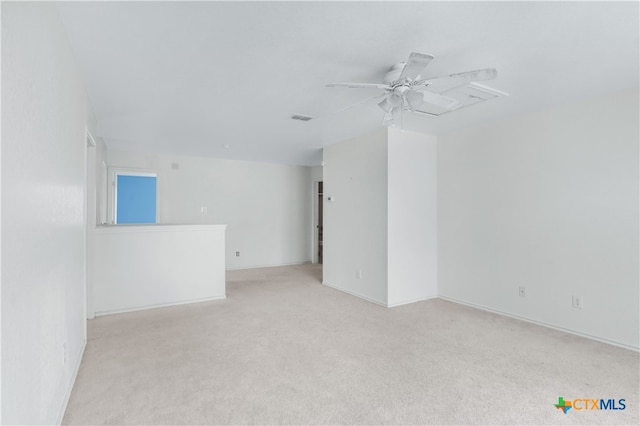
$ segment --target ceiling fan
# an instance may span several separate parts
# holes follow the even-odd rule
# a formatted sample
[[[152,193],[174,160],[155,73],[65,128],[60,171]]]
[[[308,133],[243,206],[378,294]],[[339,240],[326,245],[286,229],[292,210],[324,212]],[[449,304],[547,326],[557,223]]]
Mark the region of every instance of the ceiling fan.
[[[436,117],[443,114],[499,96],[504,96],[508,94],[480,85],[475,82],[495,79],[497,75],[496,69],[492,68],[470,71],[431,78],[421,78],[424,70],[434,57],[430,55],[412,52],[406,62],[395,64],[384,77],[384,83],[379,84],[371,83],[330,83],[326,87],[339,87],[373,89],[383,90],[383,93],[356,103],[336,112],[341,112],[374,99],[383,99],[377,104],[385,113],[383,124],[388,125],[394,123],[397,116],[402,120],[402,113],[406,111]]]

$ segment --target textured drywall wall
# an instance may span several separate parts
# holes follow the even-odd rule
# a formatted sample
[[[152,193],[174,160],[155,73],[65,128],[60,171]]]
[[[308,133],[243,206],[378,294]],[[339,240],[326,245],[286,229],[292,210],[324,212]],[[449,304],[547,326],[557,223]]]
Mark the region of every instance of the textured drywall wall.
[[[76,66],[55,6],[50,3],[32,3],[4,2],[2,8],[2,307],[2,424],[53,424],[60,420],[85,343],[84,238],[84,189],[86,126],[93,122]]]
[[[638,90],[631,90],[584,102],[572,104],[438,137],[439,293],[444,296],[632,347],[639,347],[639,294],[638,217],[639,173],[638,156],[639,126]],[[572,308],[572,296],[583,297],[583,309]],[[519,286],[525,287],[526,297],[519,297]]]
[[[325,147],[324,152],[324,257],[323,283],[383,305],[387,303],[387,128],[381,128],[375,132]]]
[[[437,161],[437,142],[434,136],[389,128],[388,135],[388,305],[392,306],[437,297],[437,199],[436,195]]]

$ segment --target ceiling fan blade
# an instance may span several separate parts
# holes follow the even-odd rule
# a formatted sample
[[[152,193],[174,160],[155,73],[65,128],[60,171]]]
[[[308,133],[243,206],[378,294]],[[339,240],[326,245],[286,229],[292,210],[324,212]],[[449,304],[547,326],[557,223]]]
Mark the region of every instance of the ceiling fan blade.
[[[476,70],[453,74],[450,77],[457,79],[462,79],[466,81],[466,82],[483,81],[495,79],[497,76],[497,69],[493,68],[486,69]]]
[[[454,110],[462,106],[462,102],[456,99],[431,92],[427,90],[420,90],[419,92],[422,94],[424,102],[432,104],[448,110]]]
[[[390,91],[393,88],[390,86],[385,84],[365,83],[333,83],[325,85],[328,87],[336,87],[359,88],[371,88]]]
[[[415,87],[428,87],[431,92],[439,93],[443,93],[469,83],[477,81],[483,81],[495,79],[497,76],[497,70],[493,68],[486,69],[470,71],[444,76],[436,77],[419,82]]]
[[[370,101],[375,100],[388,95],[385,93],[383,93],[357,102],[348,106],[338,110],[331,113],[329,114],[331,115],[343,112]]]
[[[432,117],[437,117],[442,114],[435,114],[419,110],[414,109],[412,112],[420,114],[425,115]]]
[[[375,100],[388,95],[385,93],[368,98],[364,99],[348,106],[332,112],[319,116],[313,116],[315,117],[296,115],[302,118],[295,118],[304,121],[308,121],[312,119],[315,120],[322,119],[348,110],[365,103],[371,101]],[[303,118],[308,117],[306,120]]]
[[[434,57],[430,55],[413,52],[410,55],[407,61],[399,78],[400,80],[404,78],[414,81],[422,71],[430,62]]]

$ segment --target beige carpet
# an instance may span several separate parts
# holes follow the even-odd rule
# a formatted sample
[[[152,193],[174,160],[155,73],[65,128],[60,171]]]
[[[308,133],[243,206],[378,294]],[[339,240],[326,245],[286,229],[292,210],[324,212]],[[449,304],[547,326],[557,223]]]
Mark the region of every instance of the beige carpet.
[[[639,353],[634,352],[441,300],[432,300],[390,309],[384,308],[319,284],[321,272],[317,264],[228,272],[227,300],[164,308],[102,317],[89,321],[89,342],[64,420],[68,424],[638,424]],[[566,414],[553,406],[561,395],[566,401],[578,398],[625,398],[626,410],[570,411]]]

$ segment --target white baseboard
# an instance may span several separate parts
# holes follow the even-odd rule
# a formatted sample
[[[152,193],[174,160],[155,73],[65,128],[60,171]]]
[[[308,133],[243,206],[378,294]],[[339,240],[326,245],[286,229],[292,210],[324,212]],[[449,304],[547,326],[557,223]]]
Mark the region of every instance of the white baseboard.
[[[72,376],[67,389],[64,396],[63,403],[56,422],[56,425],[61,425],[70,399],[70,397],[81,365],[87,342],[84,338],[81,350],[79,356],[76,361],[73,372]]]
[[[322,284],[337,290],[368,301],[384,307],[388,307],[386,303],[352,291],[330,284],[324,281],[323,280]]]
[[[191,300],[175,302],[167,303],[163,304],[149,305],[137,307],[121,309],[95,312],[95,317],[101,316],[145,310],[173,306],[196,303],[218,300],[226,299],[226,295],[221,295],[223,296],[218,296],[207,298]]]
[[[374,299],[352,291],[341,288],[323,281],[322,284],[337,290],[368,301],[384,307],[390,308],[417,302],[439,298],[443,300],[467,306],[500,315],[512,318],[530,323],[548,328],[608,344],[637,352],[640,352],[640,347],[632,346],[624,343],[587,334],[570,329],[560,327],[533,319],[512,314],[484,306],[449,297],[440,295],[389,304]]]
[[[292,266],[308,264],[314,263],[312,261],[308,260],[307,261],[291,263],[269,264],[253,266],[249,266],[237,267],[226,268],[226,271],[244,270],[251,269],[268,268],[275,267]]]
[[[598,337],[573,330],[557,326],[529,318],[516,315],[480,305],[453,298],[440,295],[439,298],[443,300],[467,306],[500,315],[516,319],[555,330],[567,333],[586,338],[637,352],[640,352],[640,347],[631,346],[623,343]]]
[[[439,297],[436,295],[432,295],[434,296],[429,296],[422,298],[413,299],[399,302],[389,304],[385,305],[390,308],[405,305],[414,303],[433,299],[437,299]]]
[[[372,298],[358,293],[353,291],[342,288],[328,283],[323,281],[322,284],[337,290],[368,301],[387,308],[391,308],[417,302],[429,300],[438,298],[438,295],[429,296],[422,298],[407,300],[390,304]]]

